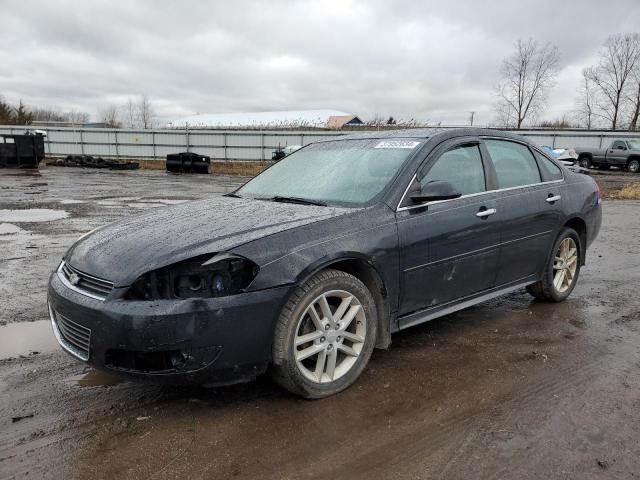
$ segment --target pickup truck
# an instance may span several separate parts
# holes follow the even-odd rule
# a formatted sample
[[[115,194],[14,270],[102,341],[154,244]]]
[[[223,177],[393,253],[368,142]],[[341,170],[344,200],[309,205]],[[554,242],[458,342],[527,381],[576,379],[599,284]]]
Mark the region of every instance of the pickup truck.
[[[591,148],[581,149],[577,148],[575,149],[578,156],[578,162],[581,167],[586,168],[597,167],[601,169],[607,170],[612,166],[624,168],[631,172],[636,173],[640,172],[640,140],[636,139],[614,140],[609,147],[605,149],[595,149]]]

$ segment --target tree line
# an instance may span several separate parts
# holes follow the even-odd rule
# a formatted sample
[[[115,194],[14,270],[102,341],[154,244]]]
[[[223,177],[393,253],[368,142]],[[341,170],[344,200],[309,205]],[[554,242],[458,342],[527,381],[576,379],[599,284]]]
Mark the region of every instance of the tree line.
[[[640,33],[620,33],[607,38],[598,53],[598,63],[583,70],[581,84],[577,95],[575,109],[557,120],[541,122],[539,126],[555,128],[569,128],[575,126],[590,129],[594,128],[625,129],[633,131],[640,130]],[[560,67],[560,57],[557,47],[549,43],[542,45],[532,39],[516,41],[514,53],[502,61],[499,82],[496,87],[497,102],[495,108],[497,114],[496,125],[519,129],[524,126],[533,124],[548,104],[548,94],[555,84]]]
[[[63,111],[55,108],[43,107],[28,107],[20,100],[15,106],[0,98],[0,125],[30,125],[34,122],[57,122],[82,125],[90,121],[90,113],[75,110]],[[109,104],[99,110],[99,122],[104,124],[108,128],[141,128],[146,129],[153,128],[156,124],[155,111],[148,96],[143,94],[136,98],[129,98],[124,104]]]

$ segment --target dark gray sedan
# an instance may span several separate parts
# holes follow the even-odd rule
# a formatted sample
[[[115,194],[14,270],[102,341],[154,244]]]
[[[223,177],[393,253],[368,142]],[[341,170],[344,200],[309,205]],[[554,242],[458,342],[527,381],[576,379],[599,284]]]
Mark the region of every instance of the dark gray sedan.
[[[293,153],[229,195],[155,210],[108,225],[83,237],[72,246],[50,280],[48,298],[53,329],[62,347],[70,354],[97,367],[131,377],[222,384],[249,380],[270,369],[275,379],[292,392],[310,398],[323,398],[350,386],[363,371],[375,347],[388,348],[392,333],[524,287],[538,299],[554,302],[565,300],[575,286],[588,248],[600,230],[601,202],[598,187],[589,176],[572,172],[520,137],[492,130],[460,129],[443,131],[413,130],[363,134],[315,143]]]

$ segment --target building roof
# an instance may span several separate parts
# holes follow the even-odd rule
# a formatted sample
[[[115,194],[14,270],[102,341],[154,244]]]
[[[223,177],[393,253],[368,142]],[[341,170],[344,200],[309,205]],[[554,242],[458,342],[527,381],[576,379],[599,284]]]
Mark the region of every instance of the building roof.
[[[215,114],[199,114],[178,119],[170,122],[169,126],[180,128],[191,127],[195,128],[203,127],[303,127],[339,128],[348,123],[356,124],[363,123],[356,115],[334,110],[294,110],[289,111],[252,112]]]

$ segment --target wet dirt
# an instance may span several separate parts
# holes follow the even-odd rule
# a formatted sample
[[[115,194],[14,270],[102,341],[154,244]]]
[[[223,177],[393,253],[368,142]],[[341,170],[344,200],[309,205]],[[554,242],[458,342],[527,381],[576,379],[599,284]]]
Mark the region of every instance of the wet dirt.
[[[591,169],[591,175],[600,187],[603,198],[608,199],[613,198],[611,194],[614,194],[626,186],[635,183],[640,183],[640,174],[627,172],[613,167],[611,170],[605,170]]]
[[[606,201],[601,235],[588,253],[587,264],[571,297],[562,304],[541,304],[522,291],[396,334],[389,351],[376,351],[360,380],[344,393],[321,401],[304,401],[287,394],[265,377],[249,384],[217,389],[167,387],[121,381],[114,383],[59,350],[0,361],[0,478],[265,478],[270,479],[325,478],[472,479],[480,478],[557,479],[636,478],[640,469],[640,300],[637,293],[640,276],[640,202]],[[199,198],[230,190],[232,180],[148,173],[54,172],[43,169],[41,195],[24,197],[19,182],[35,183],[34,178],[0,177],[0,209],[55,208],[61,199],[82,199],[85,203],[64,205],[71,215],[65,219],[28,225],[42,238],[36,242],[1,240],[0,267],[1,321],[7,324],[46,318],[45,290],[47,278],[68,246],[79,234],[137,210],[133,197],[150,200]],[[96,200],[115,199],[113,208],[97,205]]]

